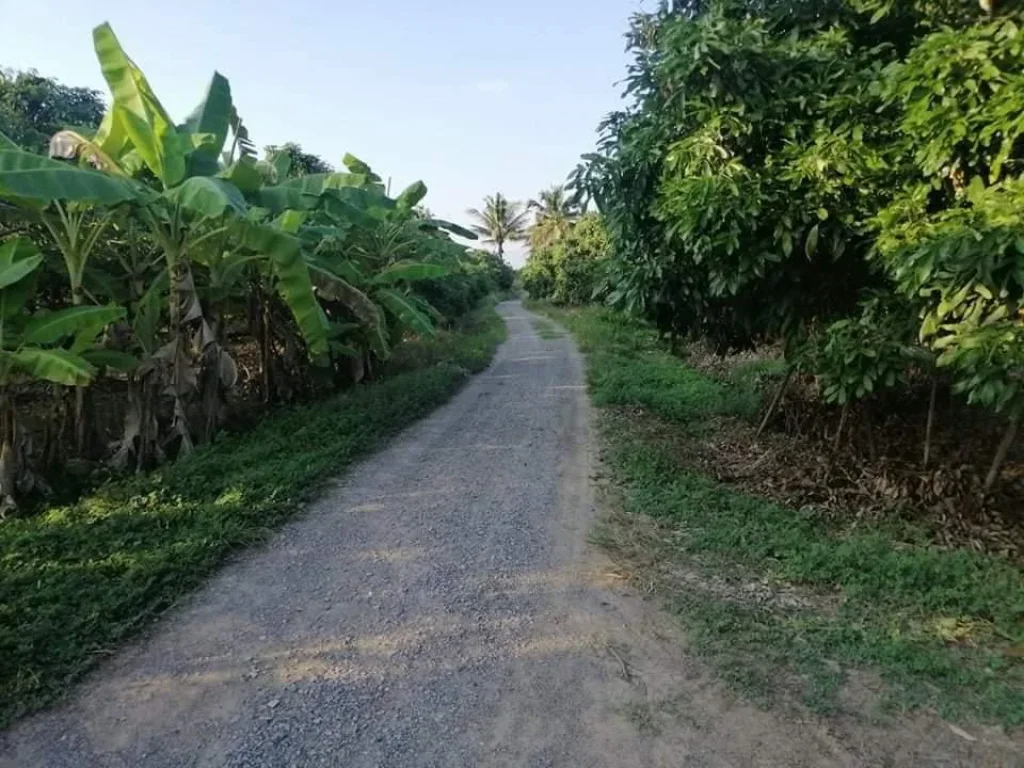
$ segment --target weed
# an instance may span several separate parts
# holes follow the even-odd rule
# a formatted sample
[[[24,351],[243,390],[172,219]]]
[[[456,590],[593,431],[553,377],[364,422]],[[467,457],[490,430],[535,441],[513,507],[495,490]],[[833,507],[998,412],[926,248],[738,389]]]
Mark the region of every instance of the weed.
[[[564,333],[555,325],[549,321],[539,318],[533,318],[532,323],[534,329],[542,340],[554,340],[564,338]]]

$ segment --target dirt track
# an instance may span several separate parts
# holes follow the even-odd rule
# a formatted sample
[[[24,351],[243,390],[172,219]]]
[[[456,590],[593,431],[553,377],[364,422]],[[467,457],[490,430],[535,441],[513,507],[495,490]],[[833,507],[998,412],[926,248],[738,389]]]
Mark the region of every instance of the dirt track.
[[[453,401],[348,473],[328,496],[264,547],[234,562],[133,646],[122,651],[87,680],[66,705],[26,720],[0,738],[0,767],[185,766],[564,766],[568,767],[958,765],[958,758],[920,731],[889,749],[871,739],[836,739],[820,722],[801,722],[733,701],[683,652],[677,628],[625,587],[609,562],[585,543],[595,515],[590,422],[580,359],[568,337],[541,341],[520,304],[501,305],[510,335],[491,368],[472,381]]]

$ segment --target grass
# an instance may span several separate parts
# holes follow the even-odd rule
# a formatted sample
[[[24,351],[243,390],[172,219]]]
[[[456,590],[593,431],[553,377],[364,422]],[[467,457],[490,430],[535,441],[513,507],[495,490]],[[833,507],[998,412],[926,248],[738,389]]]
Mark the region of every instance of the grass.
[[[0,726],[51,702],[103,655],[196,586],[234,550],[257,543],[319,493],[324,483],[356,458],[377,448],[384,440],[450,398],[470,373],[486,368],[506,329],[492,308],[473,313],[457,332],[441,332],[437,338],[402,344],[379,382],[355,388],[324,402],[276,411],[245,434],[227,436],[158,472],[109,483],[70,506],[52,508],[37,516],[0,523]]]
[[[601,421],[611,471],[623,490],[624,517],[650,521],[642,547],[666,603],[682,616],[694,649],[706,655],[725,680],[763,704],[796,697],[819,713],[835,712],[851,699],[850,671],[859,670],[858,680],[877,675],[884,683],[871,702],[890,711],[926,706],[951,719],[1019,726],[1024,722],[1024,572],[1007,560],[966,550],[946,550],[883,526],[838,531],[813,516],[748,494],[695,473],[680,462],[672,447],[700,430],[714,430],[715,417],[754,418],[760,401],[752,385],[761,370],[719,381],[691,369],[664,350],[649,327],[600,309],[558,310],[539,306],[569,328],[589,357],[589,379],[594,403],[606,406]],[[622,549],[629,532],[620,525],[602,530],[604,544]],[[765,595],[798,595],[790,600],[764,599]]]
[[[532,320],[532,326],[542,340],[554,340],[564,338],[564,333],[553,323],[542,318],[536,318]]]

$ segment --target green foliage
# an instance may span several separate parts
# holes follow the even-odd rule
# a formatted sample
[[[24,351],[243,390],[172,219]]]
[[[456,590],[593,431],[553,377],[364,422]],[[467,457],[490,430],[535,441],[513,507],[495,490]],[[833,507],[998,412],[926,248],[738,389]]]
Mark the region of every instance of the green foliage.
[[[535,240],[522,274],[523,287],[533,298],[546,298],[563,305],[580,305],[591,302],[603,286],[604,271],[609,254],[608,239],[600,216],[589,212],[575,221],[565,222],[564,228],[557,234],[548,233],[542,238]],[[546,227],[545,221],[538,221],[535,229]]]
[[[633,17],[627,38],[634,58],[626,79],[632,105],[604,120],[597,152],[586,156],[572,178],[576,193],[597,203],[611,242],[607,298],[612,305],[647,317],[664,331],[709,339],[721,351],[782,339],[790,361],[819,377],[826,400],[841,403],[870,396],[880,388],[903,386],[914,368],[945,367],[968,400],[1018,419],[1024,412],[1022,335],[1024,209],[1021,182],[1024,166],[1024,12],[1019,4],[1000,4],[990,14],[968,3],[871,0],[766,3],[716,0],[699,3],[669,3]],[[525,279],[542,295],[555,296],[550,257],[543,255]]]
[[[610,448],[606,459],[617,480],[625,485],[627,509],[659,520],[658,549],[644,554],[661,560],[656,579],[672,607],[682,613],[696,649],[710,657],[726,680],[768,701],[777,697],[783,681],[794,677],[808,704],[826,712],[838,708],[837,695],[848,669],[865,665],[880,672],[892,688],[890,696],[898,705],[935,707],[946,717],[1018,725],[1024,722],[1024,664],[1002,652],[1024,641],[1024,573],[1005,559],[968,550],[936,548],[914,529],[859,525],[847,531],[835,530],[802,512],[740,492],[679,466],[677,444],[691,442],[694,429],[714,431],[717,416],[752,417],[760,400],[748,376],[726,385],[690,368],[661,348],[651,327],[605,309],[555,310],[540,307],[570,329],[588,356],[588,376],[595,403],[628,408],[604,410],[600,422]],[[744,600],[747,584],[789,592],[798,587],[798,599],[790,606]],[[663,576],[678,572],[689,575],[679,582]]]
[[[0,723],[4,724],[55,699],[114,644],[128,637],[190,590],[235,549],[257,542],[316,496],[327,480],[387,437],[448,399],[470,373],[486,368],[504,332],[504,324],[490,308],[471,315],[462,330],[406,345],[379,383],[345,393],[318,404],[278,411],[245,434],[225,436],[162,471],[108,484],[69,507],[54,507],[34,517],[7,521],[0,526],[0,698]]]
[[[98,127],[103,116],[104,106],[100,93],[91,89],[66,86],[53,79],[43,77],[34,71],[18,72],[0,69],[0,133],[6,136],[17,145],[34,152],[45,152],[52,136],[64,128],[93,129]]]
[[[268,161],[278,169],[278,178],[281,180],[317,174],[326,174],[335,171],[332,166],[317,155],[305,152],[299,144],[292,142],[288,142],[279,146],[272,145],[265,148],[264,153]]]
[[[124,49],[108,23],[92,31],[96,55],[111,94],[110,108],[74,130],[56,120],[86,110],[91,94],[34,77],[4,78],[0,86],[0,116],[13,127],[0,142],[0,245],[9,231],[28,234],[44,254],[8,267],[1,278],[13,285],[29,272],[39,272],[39,303],[49,323],[93,320],[89,341],[105,333],[102,350],[61,338],[23,344],[18,334],[36,308],[12,297],[5,323],[3,370],[79,387],[92,381],[100,363],[127,388],[133,412],[125,420],[125,436],[106,454],[117,467],[148,468],[211,440],[224,420],[228,396],[240,375],[229,348],[228,329],[246,329],[258,348],[260,398],[266,403],[314,394],[367,379],[406,340],[429,336],[478,306],[483,297],[512,280],[507,264],[484,262],[451,238],[475,235],[455,224],[417,215],[428,188],[418,181],[392,199],[379,175],[363,160],[345,154],[341,173],[293,143],[267,148],[266,159],[258,160],[226,78],[214,72],[196,109],[181,123],[172,119],[139,66]],[[90,459],[101,458],[103,447],[86,445],[91,431],[83,394],[75,395],[76,449]],[[52,126],[47,157],[17,145],[25,124]],[[17,477],[26,467],[10,472],[0,467],[0,514],[16,502]],[[6,427],[0,435],[4,455],[26,455],[29,449],[9,444],[22,432]],[[7,375],[0,384],[0,403],[7,404]],[[38,104],[30,91],[55,100],[53,105]]]
[[[876,298],[864,303],[860,315],[838,320],[827,327],[822,335],[813,337],[796,355],[798,366],[809,372],[818,374],[823,399],[827,402],[843,405],[869,396],[882,389],[905,385],[910,367],[915,363],[927,365],[932,360],[928,353],[914,344],[914,326],[901,303]]]

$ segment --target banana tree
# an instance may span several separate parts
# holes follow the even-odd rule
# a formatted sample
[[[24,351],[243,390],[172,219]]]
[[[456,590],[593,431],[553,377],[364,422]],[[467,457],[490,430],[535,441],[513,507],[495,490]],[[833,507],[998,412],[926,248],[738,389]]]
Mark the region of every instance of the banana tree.
[[[182,125],[174,124],[142,73],[124,51],[109,25],[101,25],[93,31],[95,50],[114,100],[95,138],[76,137],[77,155],[115,177],[135,175],[149,183],[134,182],[133,208],[162,253],[168,277],[168,311],[169,339],[153,356],[170,380],[169,392],[173,399],[172,433],[179,438],[181,451],[189,451],[193,444],[187,405],[196,388],[196,360],[217,358],[220,370],[231,368],[223,363],[223,349],[210,350],[217,338],[208,325],[194,285],[193,256],[209,244],[227,236],[239,238],[245,248],[264,247],[276,273],[283,298],[294,311],[312,354],[322,354],[328,345],[325,324],[309,307],[315,304],[312,285],[297,255],[298,245],[251,216],[242,190],[258,180],[226,78],[215,72],[203,101]],[[220,162],[227,138],[232,131],[235,135],[227,168]],[[233,154],[241,148],[237,161]]]
[[[17,505],[17,497],[31,490],[37,481],[31,467],[27,438],[19,427],[11,388],[23,381],[44,381],[66,386],[84,387],[92,381],[96,373],[96,364],[104,364],[107,360],[104,350],[94,348],[95,339],[110,324],[124,318],[125,310],[117,306],[73,306],[62,310],[29,312],[28,305],[35,286],[35,276],[43,262],[43,256],[32,242],[24,237],[6,241],[0,248],[0,516]]]
[[[12,206],[22,220],[37,224],[41,230],[49,234],[53,244],[62,256],[73,306],[83,306],[92,302],[84,287],[84,276],[91,255],[115,217],[115,207],[135,197],[135,190],[125,177],[111,178],[100,172],[72,167],[64,163],[23,151],[9,140],[0,141],[0,198]],[[87,411],[87,389],[79,386],[75,391],[74,437],[79,455],[88,455],[90,447]],[[66,138],[55,137],[55,142],[65,148],[79,135],[69,131]]]

